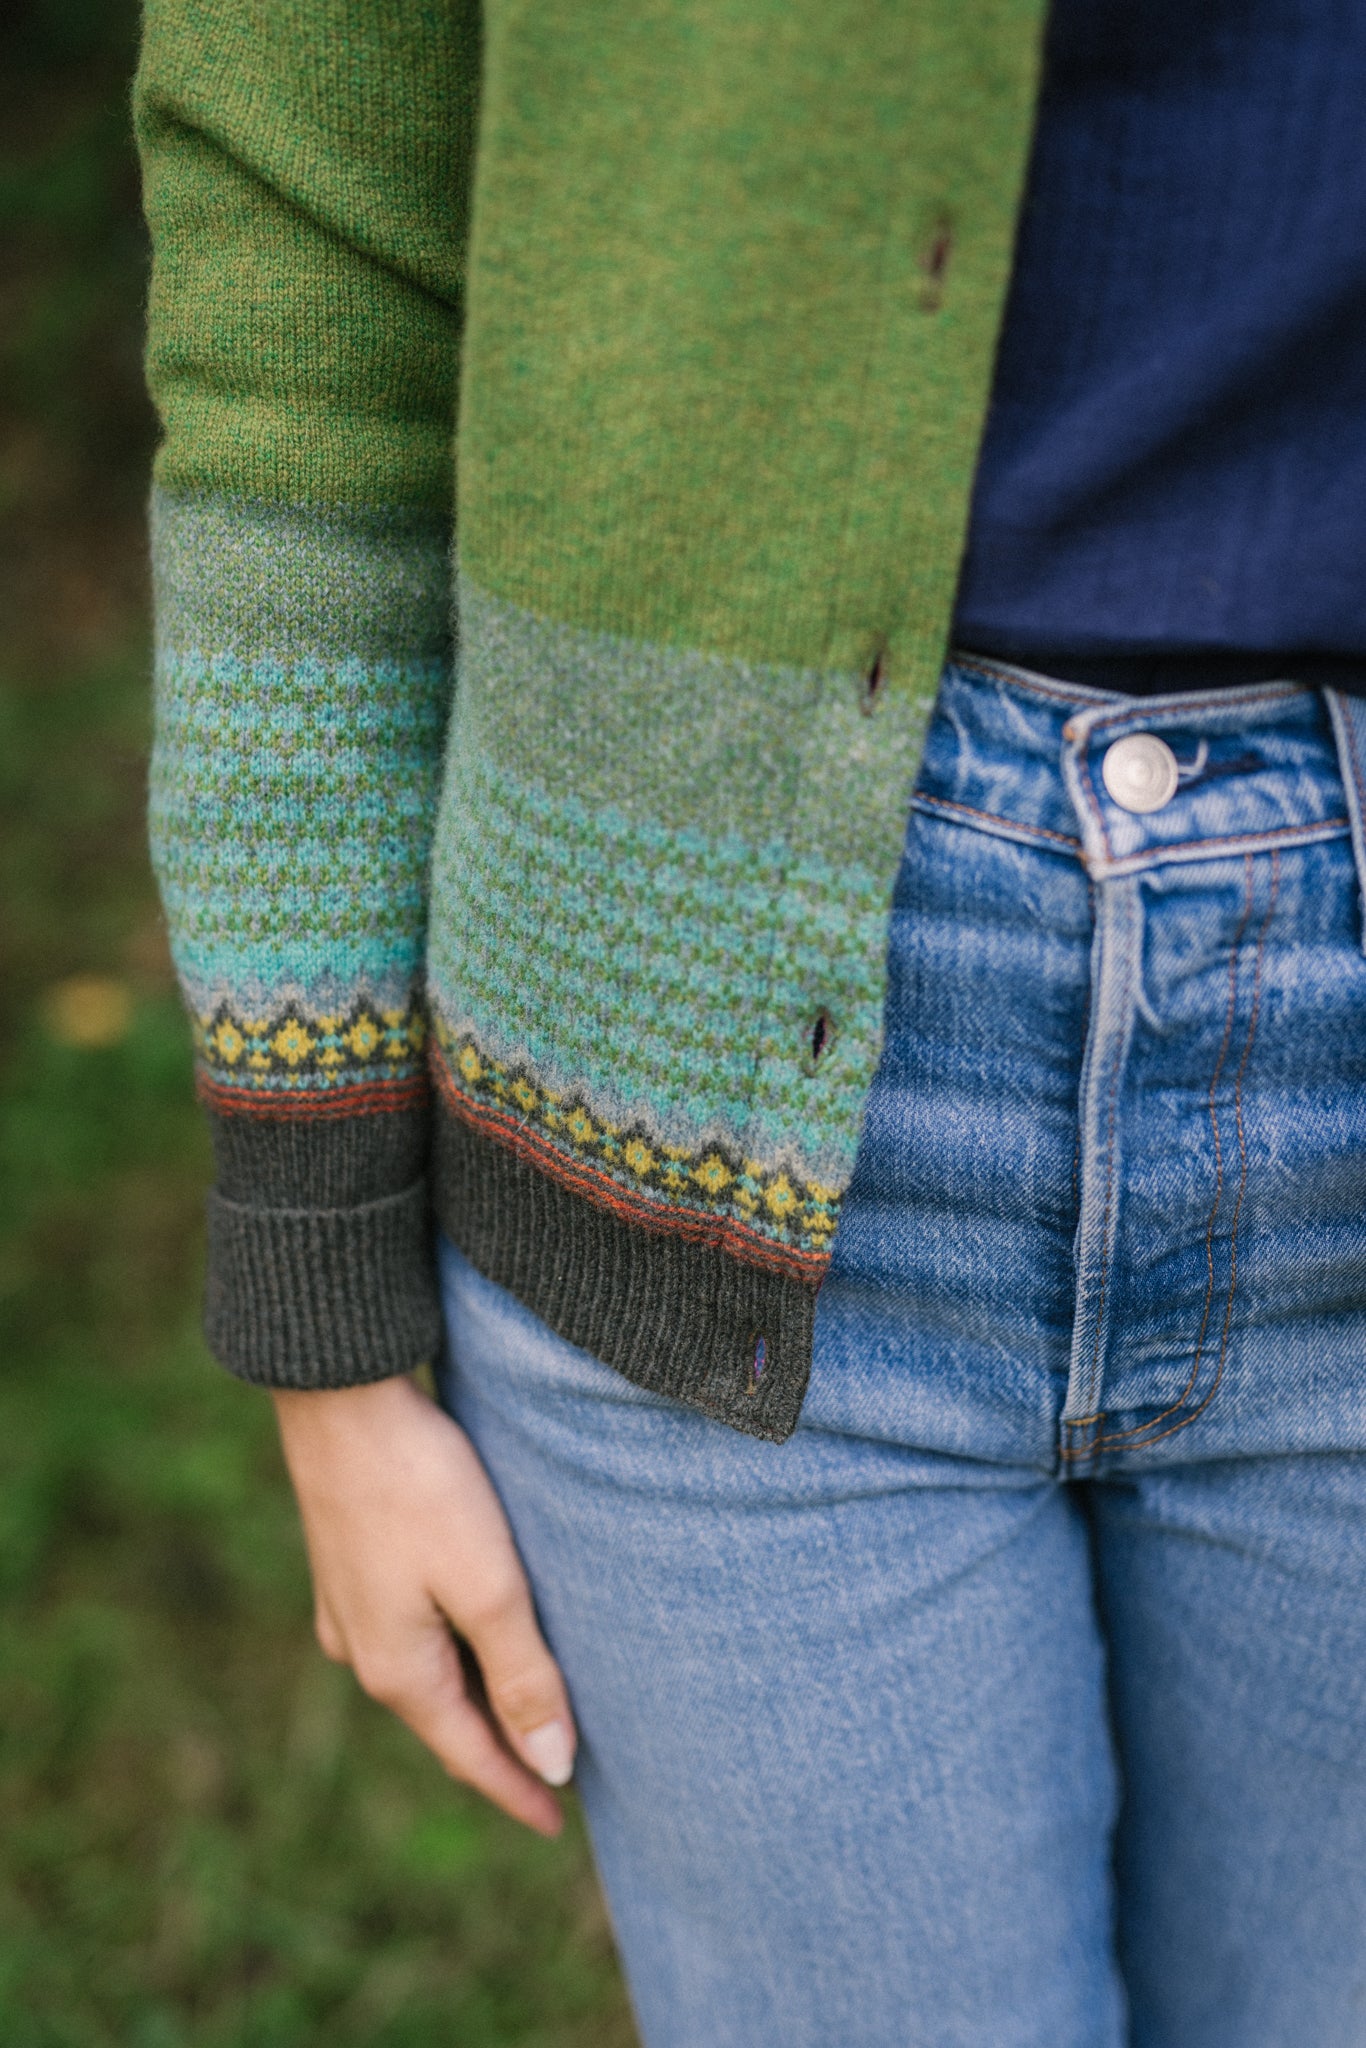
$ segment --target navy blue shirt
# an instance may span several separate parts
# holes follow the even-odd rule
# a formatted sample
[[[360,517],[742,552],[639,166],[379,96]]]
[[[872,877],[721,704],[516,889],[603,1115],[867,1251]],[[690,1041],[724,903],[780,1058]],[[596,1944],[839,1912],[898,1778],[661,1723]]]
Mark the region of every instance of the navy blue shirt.
[[[1301,657],[1334,656],[1366,687],[1366,5],[1363,0],[1054,0],[1035,144],[975,493],[954,631],[958,645],[1057,668],[1062,658],[1119,654],[1154,661],[1159,678],[1175,658],[1223,652],[1227,677],[1334,670]]]

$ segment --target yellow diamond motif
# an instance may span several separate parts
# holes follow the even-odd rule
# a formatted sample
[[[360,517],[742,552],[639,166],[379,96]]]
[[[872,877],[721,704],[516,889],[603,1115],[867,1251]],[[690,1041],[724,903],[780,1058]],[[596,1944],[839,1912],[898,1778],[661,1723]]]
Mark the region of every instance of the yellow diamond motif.
[[[344,1042],[355,1058],[365,1060],[372,1056],[380,1042],[380,1034],[378,1026],[370,1016],[362,1013],[344,1035]]]
[[[218,1027],[214,1040],[214,1048],[219,1058],[229,1065],[236,1064],[245,1049],[245,1042],[242,1035],[230,1021],[224,1020]]]
[[[296,1066],[314,1050],[315,1040],[297,1020],[291,1019],[277,1031],[271,1041],[272,1048],[278,1056],[291,1066]]]
[[[764,1202],[774,1217],[780,1220],[787,1216],[798,1203],[798,1198],[786,1174],[780,1174],[764,1191]]]
[[[457,1064],[462,1075],[469,1084],[474,1085],[482,1078],[483,1065],[473,1046],[468,1044],[460,1050]]]
[[[529,1112],[537,1106],[538,1097],[535,1089],[523,1079],[518,1079],[514,1084],[511,1091],[513,1097],[522,1108]]]
[[[624,1155],[627,1164],[636,1175],[646,1177],[653,1169],[656,1163],[655,1155],[648,1145],[636,1138],[626,1145]]]
[[[721,1158],[715,1154],[707,1156],[694,1170],[693,1179],[709,1193],[715,1195],[722,1193],[734,1177]]]

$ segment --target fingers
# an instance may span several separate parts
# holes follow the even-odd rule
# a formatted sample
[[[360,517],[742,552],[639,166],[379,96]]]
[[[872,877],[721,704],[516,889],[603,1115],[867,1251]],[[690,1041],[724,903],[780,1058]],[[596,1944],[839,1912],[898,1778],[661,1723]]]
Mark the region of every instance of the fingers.
[[[576,1742],[573,1719],[563,1679],[538,1626],[526,1580],[519,1570],[490,1587],[476,1608],[463,1611],[457,1621],[476,1655],[489,1706],[514,1750],[548,1784],[561,1787],[572,1775]]]
[[[558,1834],[563,1823],[558,1804],[545,1786],[503,1748],[492,1726],[466,1693],[456,1647],[443,1622],[434,1617],[434,1625],[416,1653],[411,1642],[396,1654],[370,1651],[355,1658],[353,1668],[364,1690],[404,1721],[454,1778],[470,1785],[511,1816],[547,1836]]]

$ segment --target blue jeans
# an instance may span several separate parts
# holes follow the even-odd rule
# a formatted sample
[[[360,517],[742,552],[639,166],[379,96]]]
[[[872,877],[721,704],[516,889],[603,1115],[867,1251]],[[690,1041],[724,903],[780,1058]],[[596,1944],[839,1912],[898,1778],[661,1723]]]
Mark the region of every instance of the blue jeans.
[[[449,1345],[442,1396],[474,1438],[504,1498],[583,1731],[579,1781],[645,2044],[664,2048],[1363,2048],[1366,2007],[1366,1010],[1359,784],[1349,769],[1366,711],[1288,684],[1137,702],[966,662],[945,672],[897,885],[884,1056],[818,1316],[813,1378],[798,1433],[783,1447],[752,1440],[633,1386],[553,1334],[442,1244]],[[1146,813],[1115,802],[1101,768],[1113,740],[1156,733],[1175,757],[1176,793]]]

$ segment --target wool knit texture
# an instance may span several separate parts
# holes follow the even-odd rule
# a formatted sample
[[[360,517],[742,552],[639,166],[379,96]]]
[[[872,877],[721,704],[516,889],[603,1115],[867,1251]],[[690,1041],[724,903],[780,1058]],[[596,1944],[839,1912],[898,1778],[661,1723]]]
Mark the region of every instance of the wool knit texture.
[[[795,1426],[809,1365],[812,1318],[880,1049],[888,915],[907,809],[945,645],[1033,117],[1041,0],[427,0],[149,0],[135,105],[154,248],[147,370],[164,429],[152,507],[157,649],[151,838],[219,1160],[209,1232],[208,1333],[229,1368],[262,1384],[323,1388],[410,1370],[439,1342],[433,1223],[561,1333],[642,1383],[773,1439]]]

